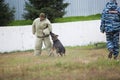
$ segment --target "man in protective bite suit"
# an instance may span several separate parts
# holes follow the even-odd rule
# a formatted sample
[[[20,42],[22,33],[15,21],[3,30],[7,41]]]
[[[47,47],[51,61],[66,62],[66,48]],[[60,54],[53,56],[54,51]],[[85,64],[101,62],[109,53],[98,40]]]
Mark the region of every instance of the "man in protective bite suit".
[[[38,55],[41,54],[42,47],[43,43],[44,43],[48,52],[49,53],[52,47],[52,45],[50,39],[50,32],[52,32],[52,26],[50,22],[47,18],[45,13],[40,13],[39,18],[37,18],[33,21],[32,28],[32,32],[35,36],[36,35],[35,49],[34,54],[34,55]]]
[[[118,58],[119,50],[119,38],[120,24],[120,9],[117,4],[116,0],[110,0],[106,5],[105,9],[103,10],[101,20],[101,24],[100,29],[103,34],[105,32],[106,33],[107,47],[109,51],[108,59],[109,57],[111,59],[114,54],[114,59],[117,59]]]

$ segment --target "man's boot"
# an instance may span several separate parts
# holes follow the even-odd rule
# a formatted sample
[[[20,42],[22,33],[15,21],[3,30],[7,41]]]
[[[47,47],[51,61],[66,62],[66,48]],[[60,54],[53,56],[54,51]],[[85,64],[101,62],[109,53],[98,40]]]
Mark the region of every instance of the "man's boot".
[[[108,58],[111,59],[113,54],[113,50],[112,49],[108,51],[110,51],[110,53],[108,54]]]
[[[116,55],[115,54],[114,59],[117,60],[118,55]]]

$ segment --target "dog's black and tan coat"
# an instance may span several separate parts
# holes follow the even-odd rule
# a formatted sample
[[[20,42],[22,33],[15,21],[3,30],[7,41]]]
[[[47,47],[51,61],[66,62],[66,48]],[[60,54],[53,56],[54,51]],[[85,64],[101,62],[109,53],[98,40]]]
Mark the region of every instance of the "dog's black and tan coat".
[[[52,55],[54,50],[56,50],[56,52],[57,54],[62,56],[65,55],[65,48],[64,47],[58,38],[58,35],[55,34],[51,32],[50,34],[53,41],[53,45],[52,49],[50,53],[50,57]]]

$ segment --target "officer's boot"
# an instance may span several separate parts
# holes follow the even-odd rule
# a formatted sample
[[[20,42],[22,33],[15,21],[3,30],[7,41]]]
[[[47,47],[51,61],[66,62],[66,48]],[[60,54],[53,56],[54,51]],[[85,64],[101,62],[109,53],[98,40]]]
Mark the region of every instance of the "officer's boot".
[[[108,58],[111,59],[113,54],[113,50],[112,49],[108,50],[111,52],[108,54]]]
[[[118,55],[114,55],[114,60],[118,60]]]

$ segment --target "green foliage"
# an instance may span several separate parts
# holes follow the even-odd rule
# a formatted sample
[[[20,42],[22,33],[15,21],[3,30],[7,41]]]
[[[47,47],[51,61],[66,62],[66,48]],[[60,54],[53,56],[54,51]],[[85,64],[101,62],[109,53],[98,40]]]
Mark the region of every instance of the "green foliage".
[[[9,24],[13,19],[14,21],[14,11],[15,13],[14,9],[10,9],[8,4],[5,3],[4,0],[0,0],[0,26],[5,26]]]
[[[29,2],[26,2],[25,10],[28,11],[22,16],[26,19],[28,19],[33,20],[38,17],[41,12],[43,12],[47,14],[48,19],[50,19],[50,21],[54,22],[55,18],[61,18],[66,12],[65,13],[65,8],[70,4],[62,2],[65,0],[50,0],[52,1],[48,0],[29,0]]]

